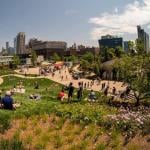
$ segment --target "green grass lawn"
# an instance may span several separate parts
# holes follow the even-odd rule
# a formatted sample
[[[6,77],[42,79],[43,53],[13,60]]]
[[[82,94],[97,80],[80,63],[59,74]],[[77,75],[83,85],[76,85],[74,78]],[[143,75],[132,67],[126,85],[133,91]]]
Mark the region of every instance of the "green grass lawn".
[[[61,149],[62,146],[64,150],[65,149],[105,149],[108,145],[112,148],[120,149],[120,144],[124,144],[120,140],[121,136],[119,131],[109,122],[105,121],[105,117],[108,115],[117,114],[118,110],[115,108],[107,105],[106,102],[107,98],[102,97],[100,93],[97,93],[99,99],[99,103],[91,104],[84,99],[88,96],[88,91],[84,91],[84,96],[82,102],[77,102],[76,97],[76,89],[73,100],[74,100],[71,104],[66,102],[62,103],[56,99],[57,96],[62,87],[60,84],[54,82],[47,79],[24,79],[12,76],[7,76],[9,77],[4,77],[4,81],[0,88],[3,92],[2,95],[4,95],[5,91],[11,89],[15,85],[21,80],[22,80],[26,90],[25,94],[15,94],[13,97],[16,102],[21,104],[21,107],[16,109],[15,111],[0,110],[0,148],[14,150],[18,149],[19,150],[23,149],[22,144],[25,149],[35,149],[39,150],[46,149]],[[43,97],[38,101],[30,100],[29,95],[34,93],[40,94]],[[34,89],[34,83],[38,81],[39,89]],[[8,132],[14,132],[13,137],[6,133]],[[2,137],[5,136],[4,140]],[[110,136],[108,134],[111,132]],[[11,139],[10,141],[7,139]],[[10,130],[13,129],[13,131]]]
[[[70,104],[66,103],[62,103],[56,99],[57,96],[59,91],[61,90],[62,86],[54,82],[47,79],[23,79],[11,76],[7,77],[4,77],[4,81],[2,85],[0,85],[0,88],[3,92],[3,96],[5,91],[11,89],[15,85],[21,80],[22,80],[26,90],[25,94],[16,94],[12,97],[16,102],[21,104],[21,107],[16,109],[17,110],[13,111],[0,110],[0,116],[2,117],[6,115],[10,118],[16,118],[24,116],[29,117],[33,115],[45,114],[56,113],[61,116],[65,116],[64,115],[72,117],[74,119],[89,119],[90,121],[94,121],[99,118],[100,120],[103,115],[115,113],[118,111],[114,108],[109,107],[103,104],[101,104],[101,105],[97,103],[92,105],[85,101],[80,102],[74,102]],[[37,101],[31,100],[29,99],[29,95],[34,93],[38,93],[42,96],[41,100]],[[34,83],[38,81],[39,87],[39,89],[34,89]],[[84,98],[87,97],[88,93],[87,91],[84,91]],[[76,100],[76,94],[73,99]]]
[[[14,72],[14,70],[7,68],[0,68],[0,76],[3,75],[13,74]]]

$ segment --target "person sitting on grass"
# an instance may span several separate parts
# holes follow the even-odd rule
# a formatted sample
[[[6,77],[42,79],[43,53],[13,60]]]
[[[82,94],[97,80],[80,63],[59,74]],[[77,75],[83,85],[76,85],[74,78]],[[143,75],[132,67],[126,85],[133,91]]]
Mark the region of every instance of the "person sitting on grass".
[[[63,88],[60,93],[58,95],[57,99],[63,101],[64,101],[65,95]]]
[[[13,104],[14,104],[13,98],[11,96],[11,92],[10,91],[6,91],[6,94],[5,95],[2,99],[2,108],[10,110],[16,109],[15,108]]]
[[[88,101],[93,102],[95,102],[97,98],[95,92],[92,90],[91,90],[88,96]]]

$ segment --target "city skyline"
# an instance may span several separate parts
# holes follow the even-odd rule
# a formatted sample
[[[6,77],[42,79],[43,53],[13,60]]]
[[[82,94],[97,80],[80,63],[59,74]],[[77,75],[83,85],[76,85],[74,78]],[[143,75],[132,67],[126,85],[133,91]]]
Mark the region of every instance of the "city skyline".
[[[27,37],[26,42],[31,38],[37,38],[43,40],[47,40],[66,41],[70,47],[75,41],[78,44],[83,44],[89,46],[98,46],[98,39],[100,39],[100,36],[107,34],[113,34],[123,36],[124,40],[129,40],[137,38],[137,33],[136,26],[140,25],[150,34],[150,18],[147,17],[150,16],[150,0],[141,0],[135,1],[131,0],[127,0],[123,2],[122,0],[107,0],[103,1],[95,0],[91,1],[91,0],[82,1],[76,0],[77,1],[69,0],[64,0],[60,1],[56,0],[29,0],[16,0],[12,1],[6,0],[1,1],[0,9],[1,13],[0,14],[1,21],[0,28],[0,48],[5,46],[5,42],[9,41],[11,47],[13,44],[13,40],[19,32],[25,32]],[[131,21],[138,17],[140,17],[133,21]]]

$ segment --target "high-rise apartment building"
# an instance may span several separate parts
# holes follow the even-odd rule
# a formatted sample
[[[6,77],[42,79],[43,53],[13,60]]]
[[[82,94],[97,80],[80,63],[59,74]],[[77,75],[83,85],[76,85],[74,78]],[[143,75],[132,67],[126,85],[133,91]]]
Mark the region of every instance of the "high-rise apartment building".
[[[139,41],[140,39],[142,43],[143,41],[144,46],[144,50],[143,51],[148,53],[149,51],[150,53],[149,40],[149,35],[144,31],[145,30],[140,27],[142,26],[137,26],[138,37]]]
[[[16,38],[17,42],[15,43],[17,43],[16,48],[16,53],[19,54],[25,54],[26,53],[25,48],[25,33],[24,32],[20,32],[20,34],[19,32]]]

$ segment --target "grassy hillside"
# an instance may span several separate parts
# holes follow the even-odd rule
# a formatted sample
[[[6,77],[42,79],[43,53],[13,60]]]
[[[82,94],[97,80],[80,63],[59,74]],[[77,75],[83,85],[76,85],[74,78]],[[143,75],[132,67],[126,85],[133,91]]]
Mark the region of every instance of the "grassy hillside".
[[[66,102],[62,103],[56,99],[58,93],[62,87],[58,84],[47,79],[23,79],[11,76],[4,78],[4,81],[0,88],[3,92],[13,87],[18,82],[22,80],[26,90],[26,94],[15,94],[13,97],[15,101],[21,104],[21,107],[14,111],[0,110],[0,149],[11,149],[15,150],[24,149],[32,149],[41,150],[45,149],[49,150],[58,149],[114,149],[146,149],[150,146],[149,142],[150,138],[148,135],[149,129],[149,123],[150,121],[144,122],[144,126],[139,124],[133,119],[125,122],[125,121],[120,119],[116,121],[109,117],[113,115],[116,116],[122,114],[117,108],[113,107],[107,105],[107,98],[102,96],[100,93],[97,93],[99,100],[97,103],[91,104],[86,101],[86,99],[88,92],[84,90],[84,97],[82,102],[77,102],[75,94],[73,103],[69,104]],[[30,100],[29,95],[35,93],[42,94],[42,99],[38,101]],[[39,89],[34,89],[34,83],[38,81]],[[139,138],[143,140],[139,141]]]

